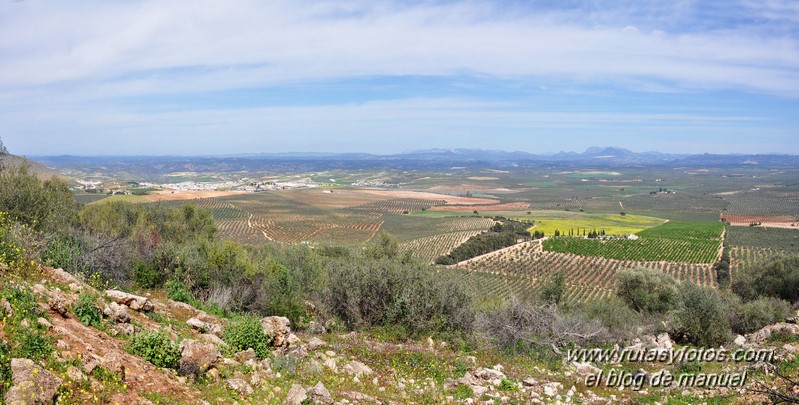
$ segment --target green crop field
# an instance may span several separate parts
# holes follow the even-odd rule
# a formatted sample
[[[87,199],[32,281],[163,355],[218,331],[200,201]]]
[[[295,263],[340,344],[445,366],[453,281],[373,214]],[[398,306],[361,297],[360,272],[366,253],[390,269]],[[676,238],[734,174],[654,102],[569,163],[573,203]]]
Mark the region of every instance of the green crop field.
[[[548,239],[542,243],[545,250],[554,252],[569,253],[586,256],[595,256],[623,260],[646,261],[667,261],[693,263],[712,263],[718,259],[722,232],[725,226],[721,223],[705,222],[669,222],[662,225],[639,232],[637,240],[623,239],[616,239],[604,241],[579,237],[557,237]]]
[[[545,236],[552,236],[557,229],[562,234],[568,234],[571,229],[575,234],[595,230],[598,232],[605,231],[605,235],[628,235],[632,233],[637,233],[645,229],[663,224],[665,220],[653,217],[636,215],[600,214],[559,211],[538,211],[522,218],[535,220],[535,225],[530,231],[543,231]]]

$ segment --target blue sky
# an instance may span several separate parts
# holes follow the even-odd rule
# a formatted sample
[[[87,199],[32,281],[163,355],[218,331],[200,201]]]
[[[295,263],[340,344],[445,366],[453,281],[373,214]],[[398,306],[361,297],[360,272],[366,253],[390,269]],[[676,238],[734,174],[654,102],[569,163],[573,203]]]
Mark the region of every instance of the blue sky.
[[[799,0],[664,1],[366,1],[245,0],[63,1],[30,0],[0,3],[0,136],[12,152],[29,155],[219,154],[300,151],[389,153],[428,148],[485,148],[544,153],[613,145],[640,151],[736,153],[799,153]]]

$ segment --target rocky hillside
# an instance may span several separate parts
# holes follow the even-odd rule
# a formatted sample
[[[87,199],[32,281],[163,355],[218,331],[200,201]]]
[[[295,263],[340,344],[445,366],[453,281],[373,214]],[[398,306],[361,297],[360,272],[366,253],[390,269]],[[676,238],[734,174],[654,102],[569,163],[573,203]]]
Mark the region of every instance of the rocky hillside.
[[[157,292],[140,296],[117,290],[97,288],[60,269],[42,268],[42,279],[34,283],[3,278],[0,303],[4,390],[5,403],[156,403],[339,403],[574,403],[663,402],[668,398],[682,399],[686,403],[703,402],[703,397],[720,396],[724,402],[743,403],[768,400],[767,395],[740,388],[672,388],[631,390],[627,388],[587,388],[585,376],[616,369],[651,375],[662,370],[678,374],[695,365],[685,364],[671,366],[553,361],[545,362],[521,356],[510,357],[483,351],[470,353],[433,340],[399,343],[367,333],[336,333],[312,320],[304,333],[293,331],[287,318],[266,316],[254,323],[229,314],[215,314],[165,298]],[[735,340],[740,347],[773,347],[779,364],[796,366],[799,349],[799,325],[784,322]],[[750,388],[757,387],[756,378],[769,380],[768,388],[783,388],[781,380],[767,377],[780,370],[770,362],[695,366],[706,372],[748,371]],[[634,342],[634,348],[675,348],[667,333],[656,337],[647,335]]]

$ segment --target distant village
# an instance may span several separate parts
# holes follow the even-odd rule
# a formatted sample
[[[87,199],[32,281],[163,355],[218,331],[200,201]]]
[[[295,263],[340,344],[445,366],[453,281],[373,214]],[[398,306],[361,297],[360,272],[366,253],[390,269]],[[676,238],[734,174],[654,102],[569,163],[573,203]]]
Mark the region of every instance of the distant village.
[[[246,178],[235,180],[216,182],[187,181],[170,183],[142,182],[132,182],[112,183],[90,180],[77,180],[78,184],[72,187],[73,190],[96,194],[117,195],[142,195],[159,190],[192,191],[228,191],[261,192],[273,190],[307,189],[336,186],[336,181],[331,178],[329,183],[314,182],[311,178],[306,177],[295,181],[255,181]],[[377,180],[360,180],[352,182],[350,186],[363,187],[396,188],[400,185]]]

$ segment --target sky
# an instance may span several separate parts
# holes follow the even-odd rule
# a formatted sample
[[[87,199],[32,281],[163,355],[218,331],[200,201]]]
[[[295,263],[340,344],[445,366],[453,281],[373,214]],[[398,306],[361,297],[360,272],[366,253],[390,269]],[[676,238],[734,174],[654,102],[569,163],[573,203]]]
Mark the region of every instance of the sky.
[[[287,152],[292,151],[393,153],[432,148],[475,148],[542,153],[583,150],[591,146],[620,146],[633,150],[684,153],[799,153],[799,0],[657,1],[539,0],[475,1],[139,0],[112,1],[4,0],[0,4],[0,137],[12,153],[27,155],[192,155]]]

